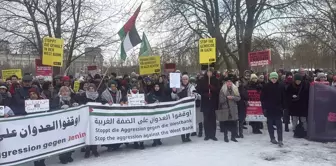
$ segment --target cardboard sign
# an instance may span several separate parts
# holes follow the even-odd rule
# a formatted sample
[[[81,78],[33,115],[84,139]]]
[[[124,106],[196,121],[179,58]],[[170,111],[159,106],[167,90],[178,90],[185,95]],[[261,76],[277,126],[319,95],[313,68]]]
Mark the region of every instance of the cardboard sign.
[[[169,78],[170,78],[169,85],[170,83],[170,88],[180,88],[181,84],[181,73],[170,73]]]
[[[250,66],[252,67],[259,66],[270,65],[271,63],[271,51],[269,50],[266,50],[262,51],[252,52],[248,53],[248,61]]]
[[[160,56],[140,56],[139,59],[139,67],[140,75],[148,75],[157,73],[160,74],[161,72],[161,65]]]
[[[6,79],[11,77],[12,75],[16,75],[21,81],[22,77],[22,73],[21,69],[8,69],[6,70],[2,70],[2,75],[3,81],[6,81]]]
[[[42,112],[47,111],[50,109],[49,106],[49,101],[48,99],[45,99],[41,100],[25,100],[25,111],[28,113]]]
[[[177,71],[176,70],[176,64],[174,63],[167,63],[164,65],[164,69],[166,73],[169,73]]]
[[[52,66],[62,67],[63,65],[63,50],[64,40],[62,39],[48,37],[44,37],[43,40],[43,54],[42,63],[43,65]]]
[[[260,94],[261,93],[256,90],[248,90],[248,99],[249,97],[248,103],[248,107],[246,109],[246,121],[267,121],[266,117],[263,115],[262,106],[261,108]]]
[[[199,63],[202,64],[207,64],[211,63],[216,62],[216,51],[217,53],[216,46],[216,38],[209,38],[205,39],[200,39],[199,42]]]
[[[128,97],[128,105],[131,106],[144,106],[145,104],[145,98],[144,94],[129,94]]]
[[[74,81],[74,90],[73,88],[74,92],[78,92],[80,87],[80,82],[78,81]]]

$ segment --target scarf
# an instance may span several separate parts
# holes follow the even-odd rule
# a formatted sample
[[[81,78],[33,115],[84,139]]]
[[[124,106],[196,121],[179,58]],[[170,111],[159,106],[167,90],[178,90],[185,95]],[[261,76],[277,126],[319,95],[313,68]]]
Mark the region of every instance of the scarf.
[[[101,97],[103,101],[104,100],[107,102],[112,102],[113,104],[113,98],[111,94],[111,92],[114,92],[109,88],[108,88],[102,93]],[[116,95],[116,103],[114,104],[119,104],[122,96],[121,93],[121,91],[117,90],[115,91]]]
[[[96,100],[97,99],[99,95],[97,91],[93,92],[86,91],[85,94],[86,92],[86,98],[90,99],[91,100]]]

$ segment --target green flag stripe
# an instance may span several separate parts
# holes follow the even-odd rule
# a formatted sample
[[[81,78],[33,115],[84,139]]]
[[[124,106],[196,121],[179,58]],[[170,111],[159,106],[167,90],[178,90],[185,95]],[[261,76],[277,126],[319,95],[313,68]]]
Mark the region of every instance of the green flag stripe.
[[[94,112],[90,112],[90,115],[97,116],[142,116],[151,115],[164,114],[172,112],[179,111],[185,109],[189,109],[194,108],[194,104],[190,105],[185,106],[172,109],[170,109],[166,111],[150,112],[143,112],[127,113],[106,113]]]

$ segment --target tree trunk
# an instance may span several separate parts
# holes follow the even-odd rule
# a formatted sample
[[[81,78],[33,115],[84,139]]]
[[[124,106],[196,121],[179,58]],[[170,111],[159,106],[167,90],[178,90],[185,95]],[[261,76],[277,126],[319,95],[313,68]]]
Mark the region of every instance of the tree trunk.
[[[56,7],[56,16],[57,22],[56,27],[55,38],[61,38],[61,10],[62,0],[57,0]],[[59,75],[61,72],[61,67],[53,67],[53,74],[55,75]]]

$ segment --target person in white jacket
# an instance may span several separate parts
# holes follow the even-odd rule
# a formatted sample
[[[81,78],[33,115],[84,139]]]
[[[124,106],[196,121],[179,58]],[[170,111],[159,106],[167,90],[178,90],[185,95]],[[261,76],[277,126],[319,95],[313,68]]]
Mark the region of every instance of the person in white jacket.
[[[183,75],[182,78],[182,82],[180,88],[172,88],[172,91],[171,96],[173,100],[178,100],[187,97],[195,97],[196,100],[200,100],[201,99],[201,95],[197,94],[196,91],[195,87],[191,84],[189,82],[189,76],[187,75]],[[191,142],[190,135],[191,134],[183,134],[185,135],[181,135],[182,141],[183,142]]]

